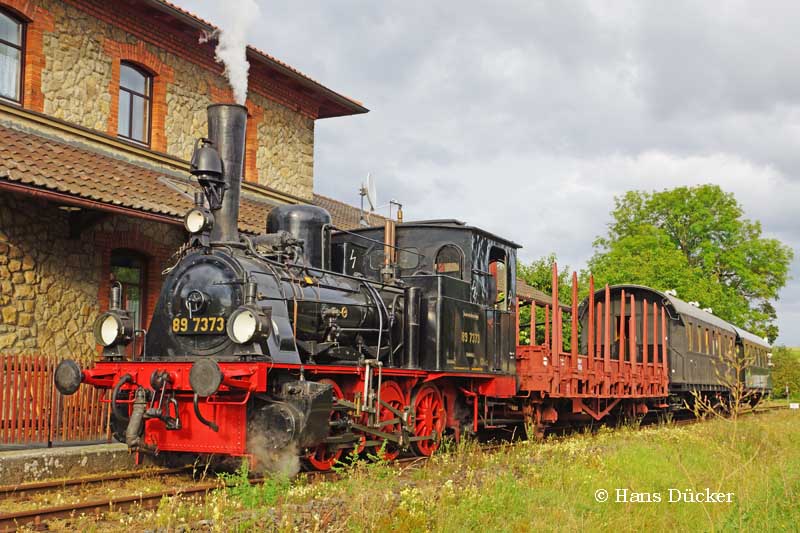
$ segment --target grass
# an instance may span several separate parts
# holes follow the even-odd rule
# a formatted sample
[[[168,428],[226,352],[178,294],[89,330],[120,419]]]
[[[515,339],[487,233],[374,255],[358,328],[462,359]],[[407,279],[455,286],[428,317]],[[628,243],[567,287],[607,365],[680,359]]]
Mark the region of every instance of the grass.
[[[215,492],[201,504],[166,498],[158,510],[120,517],[117,523],[71,524],[87,531],[107,528],[222,531],[459,531],[470,530],[511,532],[541,530],[574,531],[662,531],[685,530],[722,531],[741,530],[776,531],[799,530],[800,513],[800,412],[785,410],[741,418],[734,433],[730,420],[716,420],[689,426],[667,425],[640,430],[624,428],[545,441],[517,443],[493,453],[482,453],[474,442],[464,442],[453,446],[452,454],[435,456],[427,465],[401,470],[382,463],[370,464],[361,460],[340,469],[341,481],[309,484],[301,479],[292,483],[276,478],[261,487],[248,484],[245,470],[226,480],[232,486]],[[669,503],[669,489],[704,491],[707,487],[712,492],[733,493],[730,503]],[[636,503],[615,500],[616,489],[662,496],[662,502]],[[610,492],[610,501],[597,502],[594,494],[601,488]]]

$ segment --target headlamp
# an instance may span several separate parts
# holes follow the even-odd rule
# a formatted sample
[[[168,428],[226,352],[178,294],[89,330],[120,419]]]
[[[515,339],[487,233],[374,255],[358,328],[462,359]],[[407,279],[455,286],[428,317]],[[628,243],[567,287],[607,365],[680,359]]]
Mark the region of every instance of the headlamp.
[[[108,311],[99,316],[94,325],[94,335],[97,343],[105,347],[112,346],[118,344],[128,344],[132,338],[133,330],[132,320],[125,312],[121,313],[116,311]]]
[[[244,344],[259,340],[269,336],[271,332],[271,317],[254,305],[245,305],[240,307],[233,312],[228,320],[227,331],[229,337],[237,344]]]
[[[192,234],[197,234],[205,231],[209,231],[213,226],[214,222],[214,218],[212,213],[204,207],[194,207],[184,216],[184,225],[187,231]]]

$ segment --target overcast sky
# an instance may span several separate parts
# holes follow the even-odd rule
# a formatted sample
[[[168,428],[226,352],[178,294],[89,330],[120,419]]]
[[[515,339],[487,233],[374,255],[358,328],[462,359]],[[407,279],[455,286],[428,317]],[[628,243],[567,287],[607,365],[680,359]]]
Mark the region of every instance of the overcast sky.
[[[749,218],[760,220],[767,235],[779,238],[800,256],[800,47],[799,2],[565,1],[318,1],[257,0],[261,12],[248,41],[335,90],[359,100],[372,111],[367,115],[321,120],[316,125],[315,190],[358,206],[358,187],[369,171],[376,177],[381,204],[392,198],[404,203],[407,219],[455,217],[520,242],[524,261],[555,252],[562,264],[581,269],[592,252],[592,241],[605,231],[614,196],[635,188],[649,190],[712,182],[735,194]],[[794,278],[782,293],[778,306],[781,343],[800,346],[800,257],[793,264]],[[176,0],[178,4],[214,23],[222,23],[238,1]]]

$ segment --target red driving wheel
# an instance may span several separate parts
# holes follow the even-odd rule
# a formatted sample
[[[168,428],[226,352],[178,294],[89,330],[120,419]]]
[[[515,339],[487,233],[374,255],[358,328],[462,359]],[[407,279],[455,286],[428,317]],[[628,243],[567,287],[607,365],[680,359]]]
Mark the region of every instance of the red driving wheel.
[[[387,381],[382,383],[380,390],[380,400],[400,411],[406,406],[405,397],[400,386],[395,382],[391,381]],[[375,454],[385,461],[391,461],[397,458],[400,454],[400,450],[397,444],[387,440],[384,446],[378,445],[374,447]],[[381,404],[379,407],[379,421],[386,421],[399,418],[396,414]],[[379,429],[386,433],[398,433],[401,429],[401,425],[399,421],[395,423],[383,426]]]
[[[422,456],[430,456],[438,449],[444,429],[446,420],[446,412],[443,398],[438,388],[433,383],[428,383],[421,386],[414,395],[413,404],[415,412],[414,425],[414,434],[418,437],[428,437],[435,434],[434,440],[420,440],[413,443],[415,451]]]
[[[321,443],[315,448],[309,451],[306,456],[307,460],[314,469],[321,471],[327,471],[331,469],[341,457],[343,449],[339,448],[334,450],[329,449],[327,444]],[[334,399],[342,398],[342,392],[339,386],[333,381],[324,377],[318,382],[324,384],[332,385]],[[337,420],[342,416],[340,411],[335,410],[331,410],[330,420]]]

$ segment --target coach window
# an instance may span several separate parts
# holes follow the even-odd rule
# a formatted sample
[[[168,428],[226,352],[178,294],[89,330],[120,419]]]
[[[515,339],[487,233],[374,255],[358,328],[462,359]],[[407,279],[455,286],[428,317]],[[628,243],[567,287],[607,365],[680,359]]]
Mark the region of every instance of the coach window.
[[[22,87],[24,55],[25,25],[21,20],[0,8],[0,98],[18,103],[22,101]]]
[[[149,144],[152,85],[152,76],[132,64],[123,62],[120,67],[119,105],[118,112],[118,136],[145,144]]]
[[[122,307],[132,314],[135,329],[139,330],[143,329],[144,321],[143,317],[144,311],[144,294],[146,274],[146,258],[137,252],[126,249],[117,249],[112,252],[111,261],[111,281],[120,283],[122,287]]]
[[[463,279],[463,254],[459,248],[452,244],[446,244],[440,248],[436,255],[435,268],[437,274],[441,274],[461,280]]]

